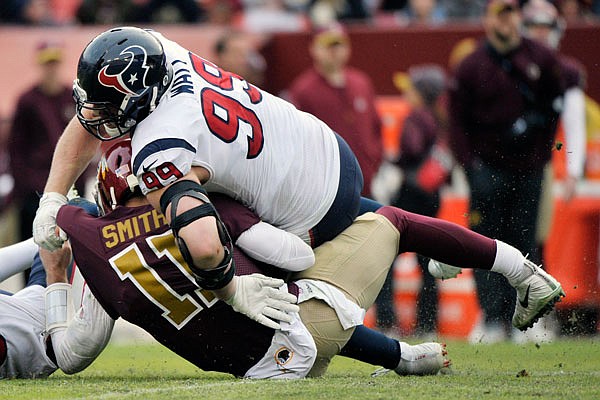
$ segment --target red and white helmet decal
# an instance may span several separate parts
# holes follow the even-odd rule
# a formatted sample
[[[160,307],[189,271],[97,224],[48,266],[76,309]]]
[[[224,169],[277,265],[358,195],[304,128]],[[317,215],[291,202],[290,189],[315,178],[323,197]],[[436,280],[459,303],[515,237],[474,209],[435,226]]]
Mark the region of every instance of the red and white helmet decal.
[[[135,95],[139,93],[148,86],[145,82],[149,67],[147,64],[147,53],[145,49],[138,45],[132,45],[123,50],[120,54],[125,56],[124,60],[129,60],[124,69],[121,62],[117,65],[111,64],[107,65],[100,70],[98,76],[98,80],[103,86],[115,88],[120,92],[126,95]]]

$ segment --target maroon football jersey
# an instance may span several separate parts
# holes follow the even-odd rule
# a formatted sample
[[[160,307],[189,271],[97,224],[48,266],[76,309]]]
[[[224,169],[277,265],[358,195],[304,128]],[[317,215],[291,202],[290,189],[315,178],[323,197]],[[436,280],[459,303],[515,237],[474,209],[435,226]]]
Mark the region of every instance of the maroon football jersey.
[[[148,205],[134,208],[119,207],[104,217],[96,218],[87,214],[83,209],[73,206],[62,206],[57,217],[57,223],[69,236],[75,260],[94,295],[113,319],[120,317],[144,329],[162,344],[203,370],[219,371],[241,376],[264,356],[271,342],[273,331],[236,312],[228,305],[215,299],[212,293],[198,287],[175,242],[164,216]],[[254,214],[234,201],[210,195],[234,240],[239,234],[259,220]],[[236,275],[260,271],[256,264],[235,248]]]

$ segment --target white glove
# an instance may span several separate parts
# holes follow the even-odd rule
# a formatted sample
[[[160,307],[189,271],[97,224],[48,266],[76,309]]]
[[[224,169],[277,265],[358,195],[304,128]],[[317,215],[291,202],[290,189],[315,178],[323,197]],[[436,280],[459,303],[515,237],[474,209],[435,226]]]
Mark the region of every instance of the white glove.
[[[287,313],[299,311],[299,307],[295,304],[297,300],[295,295],[278,289],[285,284],[283,280],[269,277],[259,274],[250,274],[252,275],[234,276],[236,287],[235,293],[228,299],[224,301],[236,311],[243,314],[267,327],[274,329],[280,329],[280,324],[272,320],[280,321],[292,322],[292,317]]]
[[[48,192],[43,194],[40,200],[39,205],[33,224],[33,235],[35,243],[44,248],[50,251],[54,251],[62,247],[62,245],[67,238],[66,234],[61,230],[57,230],[56,222],[56,218],[59,208],[67,203],[67,197],[57,192]]]
[[[431,259],[429,260],[428,266],[428,270],[433,277],[439,279],[449,279],[454,278],[458,275],[462,273],[462,268],[456,267]]]

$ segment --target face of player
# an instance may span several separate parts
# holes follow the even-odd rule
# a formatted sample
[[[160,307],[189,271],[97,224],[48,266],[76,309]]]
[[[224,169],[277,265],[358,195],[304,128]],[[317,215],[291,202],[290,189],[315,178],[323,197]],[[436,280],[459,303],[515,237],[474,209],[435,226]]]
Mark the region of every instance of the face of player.
[[[113,131],[118,129],[117,124],[110,118],[114,115],[118,115],[118,109],[115,107],[109,107],[100,109],[96,108],[84,111],[83,113],[87,118],[91,122],[95,122],[99,123],[99,129],[104,129],[108,131]]]
[[[120,109],[109,104],[98,105],[82,102],[78,102],[77,109],[77,115],[80,122],[84,127],[88,131],[101,140],[111,140],[127,133],[129,129],[118,125],[117,122],[121,114]]]
[[[484,18],[484,28],[489,41],[500,53],[509,51],[517,47],[520,42],[521,36],[520,30],[521,24],[521,14],[519,10],[513,7],[506,6],[502,11],[496,13],[489,10]]]

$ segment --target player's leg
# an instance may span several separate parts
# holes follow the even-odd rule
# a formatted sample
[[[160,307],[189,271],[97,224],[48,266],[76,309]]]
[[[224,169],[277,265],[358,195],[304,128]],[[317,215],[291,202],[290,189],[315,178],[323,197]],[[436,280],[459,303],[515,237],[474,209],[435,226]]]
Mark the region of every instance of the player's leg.
[[[397,255],[400,237],[396,228],[384,217],[369,213],[356,219],[353,225],[348,228],[333,240],[315,249],[316,262],[314,267],[294,275],[294,279],[308,279],[326,282],[340,290],[347,297],[364,310],[368,309],[373,303],[382,286],[390,266]],[[310,375],[317,376],[324,372],[331,357],[344,349],[344,355],[395,370],[399,373],[424,374],[435,373],[447,364],[443,347],[437,344],[430,344],[434,347],[412,347],[361,326],[354,329],[344,330],[334,310],[321,301],[316,300],[300,304],[301,318],[315,339],[318,352],[318,359]],[[402,361],[411,362],[411,373],[401,367]],[[407,360],[423,360],[415,363]]]
[[[318,377],[323,375],[326,371],[332,358],[339,353],[351,336],[355,328],[344,330],[334,309],[332,308],[323,301],[316,299],[312,299],[300,304],[300,318],[310,333],[315,343],[317,350],[317,357],[307,377]]]
[[[339,354],[348,357],[376,365],[380,365],[387,370],[393,370],[400,375],[435,375],[443,368],[450,366],[451,361],[446,358],[447,353],[445,344],[430,342],[413,345],[390,338],[378,331],[373,330],[362,325],[356,327],[351,337]]]
[[[517,291],[519,297],[513,318],[513,325],[522,331],[535,323],[541,316],[550,311],[555,302],[565,295],[560,284],[551,276],[527,259],[518,249],[503,242],[483,236],[454,223],[407,212],[397,208],[385,206],[376,213],[386,216],[398,230],[401,236],[399,252],[415,252],[447,264],[468,268],[480,268],[503,274]]]
[[[317,358],[308,376],[313,377],[323,376],[333,356],[340,355],[383,367],[396,372],[400,375],[426,375],[435,374],[442,368],[450,365],[450,361],[445,358],[447,354],[445,346],[437,343],[425,343],[413,346],[388,337],[381,333],[361,325],[351,329],[344,330],[335,311],[323,301],[313,299],[300,304],[300,315],[303,322],[311,334],[318,350]]]

